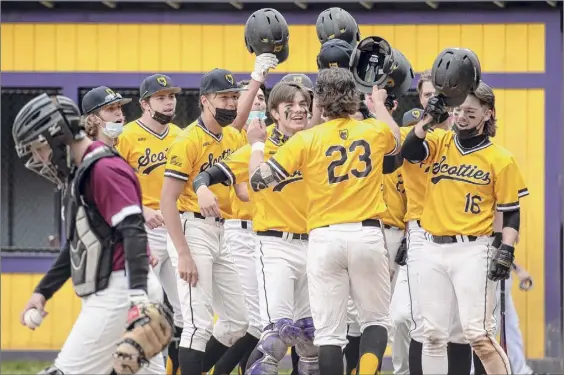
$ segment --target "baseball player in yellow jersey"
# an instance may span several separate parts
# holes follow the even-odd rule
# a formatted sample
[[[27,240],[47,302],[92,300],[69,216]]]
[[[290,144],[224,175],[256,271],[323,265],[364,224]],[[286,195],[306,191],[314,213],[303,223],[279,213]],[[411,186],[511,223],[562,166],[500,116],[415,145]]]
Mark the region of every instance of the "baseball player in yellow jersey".
[[[418,289],[418,266],[424,259],[422,252],[422,245],[424,241],[424,231],[420,225],[420,220],[423,209],[425,196],[427,175],[430,166],[424,163],[414,163],[404,160],[402,167],[402,175],[406,192],[407,202],[406,214],[404,220],[407,226],[407,270],[412,322],[410,334],[411,338],[409,350],[409,367],[411,375],[422,375],[421,357],[424,338],[423,333],[423,322],[419,306]],[[449,374],[469,374],[471,366],[471,348],[463,336],[457,305],[453,302],[450,326],[450,337],[448,346],[449,366]],[[431,82],[431,71],[426,71],[421,74],[417,87],[420,102],[426,107],[430,96],[434,93],[434,88]],[[407,126],[400,129],[403,141],[414,126]],[[415,112],[411,111],[412,117],[419,118],[423,115],[421,110],[415,108]],[[446,122],[434,127],[448,130],[450,125]]]
[[[278,374],[278,362],[283,359],[289,347],[296,344],[296,350],[300,356],[299,366],[303,374],[317,374],[317,350],[312,343],[313,329],[309,304],[306,269],[307,243],[306,211],[307,197],[304,193],[302,174],[295,173],[292,177],[268,190],[250,193],[253,204],[253,228],[257,235],[257,273],[262,323],[265,328],[257,347],[249,359],[246,373],[259,375]],[[270,93],[268,109],[277,126],[270,128],[266,145],[266,155],[274,154],[292,136],[307,126],[307,116],[310,98],[305,88],[298,84],[278,82]],[[194,185],[198,185],[198,195],[207,190],[206,186],[227,181],[231,184],[249,181],[249,159],[251,155],[251,145],[246,145],[220,164],[199,176]],[[259,122],[256,118],[249,126]]]
[[[156,74],[145,78],[140,85],[140,103],[142,110],[141,118],[126,124],[116,143],[116,149],[135,171],[141,185],[143,205],[143,213],[145,218],[148,241],[152,256],[159,260],[154,270],[166,294],[173,311],[175,328],[174,339],[168,347],[167,373],[174,375],[178,369],[178,342],[180,338],[183,324],[182,313],[178,296],[175,271],[167,251],[167,231],[160,210],[160,195],[163,182],[167,151],[181,129],[170,122],[174,119],[177,100],[175,95],[181,91],[168,76],[161,74]]]
[[[215,69],[203,75],[200,88],[200,98],[201,116],[192,124],[182,131],[169,148],[160,205],[169,235],[168,250],[173,265],[177,270],[177,284],[184,323],[179,352],[180,371],[184,375],[198,375],[209,370],[235,341],[244,336],[248,326],[248,316],[240,281],[228,248],[224,244],[223,220],[233,218],[228,186],[217,185],[212,189],[218,201],[212,216],[200,210],[197,197],[192,187],[192,182],[196,176],[226,158],[243,144],[241,134],[230,125],[237,116],[237,103],[240,91],[231,72],[223,69]],[[214,311],[219,318],[214,326]]]
[[[255,239],[252,226],[252,206],[250,202],[241,200],[237,194],[236,189],[242,189],[248,197],[248,190],[246,184],[239,184],[231,187],[230,198],[232,205],[233,219],[225,220],[225,243],[230,249],[235,266],[239,275],[249,316],[249,327],[247,333],[232,346],[228,350],[215,365],[213,370],[213,374],[230,374],[237,365],[244,372],[248,358],[258,342],[262,330],[255,262]],[[238,115],[232,126],[236,128],[242,127],[240,131],[246,142],[246,129],[248,124],[252,119],[257,118],[262,120],[266,119],[266,111],[265,88],[263,82],[265,77],[261,74],[254,74],[255,79],[239,81],[237,86],[247,90],[241,92],[238,102]],[[269,54],[263,54],[256,57],[260,61],[264,57]],[[276,64],[271,64],[273,69]],[[268,61],[276,61],[274,58]],[[263,72],[267,71],[258,69]]]
[[[326,122],[295,135],[264,163],[264,145],[265,129],[255,124],[250,125],[248,135],[253,150],[249,163],[251,187],[256,191],[279,184],[299,170],[303,175],[307,199],[307,224],[310,238],[307,263],[309,295],[315,330],[314,344],[319,348],[320,375],[343,373],[342,349],[346,346],[346,324],[347,302],[349,293],[358,309],[362,333],[358,374],[374,374],[378,371],[386,345],[389,326],[390,282],[388,260],[380,220],[386,210],[382,192],[382,172],[384,155],[397,153],[399,146],[399,129],[385,107],[386,91],[374,88],[373,99],[376,104],[375,115],[386,122],[379,121],[369,122],[355,120],[349,117],[358,111],[360,100],[352,73],[344,68],[322,69],[318,75],[314,94],[318,105]]]
[[[420,278],[419,301],[424,321],[423,370],[424,374],[446,374],[448,369],[447,351],[448,329],[443,323],[449,319],[450,311],[444,307],[451,305],[454,299],[458,304],[464,335],[482,362],[488,374],[511,374],[508,358],[495,339],[495,320],[492,314],[496,303],[496,281],[509,278],[514,257],[514,245],[518,235],[520,221],[519,198],[528,194],[516,162],[510,152],[491,142],[489,137],[495,133],[495,97],[490,87],[482,82],[457,110],[453,130],[448,132],[441,131],[425,132],[424,127],[431,118],[425,117],[406,137],[402,150],[404,157],[413,162],[423,161],[430,164],[425,201],[421,219],[426,239],[423,244],[424,259],[418,269]],[[495,210],[503,212],[502,245],[496,250],[490,246]]]

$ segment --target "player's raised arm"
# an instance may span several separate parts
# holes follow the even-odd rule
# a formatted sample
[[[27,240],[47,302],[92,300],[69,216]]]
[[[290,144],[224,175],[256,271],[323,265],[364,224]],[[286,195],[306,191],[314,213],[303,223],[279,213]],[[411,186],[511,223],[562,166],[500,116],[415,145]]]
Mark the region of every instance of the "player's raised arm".
[[[275,69],[278,64],[278,59],[274,54],[268,53],[264,53],[256,56],[255,61],[254,70],[251,74],[251,79],[246,88],[246,92],[239,100],[237,111],[237,116],[231,125],[240,131],[243,129],[246,124],[257,94],[263,87],[266,78],[270,70]]]
[[[390,153],[390,155],[396,154],[400,151],[401,137],[399,126],[396,123],[391,114],[389,110],[385,105],[388,94],[385,89],[379,89],[374,85],[371,97],[374,106],[373,108],[374,114],[378,120],[382,121],[387,124],[390,128],[395,138],[397,146],[395,152]]]

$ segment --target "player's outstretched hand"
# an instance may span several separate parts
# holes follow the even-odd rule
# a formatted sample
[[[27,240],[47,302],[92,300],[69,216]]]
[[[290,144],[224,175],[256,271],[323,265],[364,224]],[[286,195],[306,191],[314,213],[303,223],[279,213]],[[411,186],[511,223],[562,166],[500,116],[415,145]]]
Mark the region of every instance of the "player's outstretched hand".
[[[265,53],[260,55],[256,56],[255,61],[254,70],[251,74],[252,79],[261,83],[264,83],[265,79],[268,74],[270,70],[272,70],[276,68],[278,64],[278,58],[273,54],[269,53]]]
[[[247,129],[247,136],[249,144],[253,144],[257,142],[265,142],[267,134],[265,125],[264,121],[257,119],[253,119],[250,123]]]
[[[144,206],[143,209],[143,215],[145,219],[145,223],[149,229],[154,229],[164,225],[164,219],[160,211],[161,210],[155,210]]]
[[[511,246],[502,243],[499,249],[497,249],[495,255],[490,264],[488,275],[488,278],[493,281],[505,280],[509,278],[514,259],[514,248]]]
[[[26,326],[24,318],[26,312],[31,309],[37,309],[40,313],[43,318],[48,314],[44,309],[46,302],[46,300],[44,296],[38,293],[33,293],[24,308],[20,315],[20,323],[24,326]]]
[[[386,90],[384,89],[379,89],[377,86],[373,86],[371,97],[371,101],[372,101],[374,105],[385,105],[388,94]]]
[[[178,259],[178,270],[180,278],[187,282],[192,286],[196,286],[198,279],[198,273],[196,265],[190,253],[180,253]]]
[[[207,186],[200,186],[196,192],[200,209],[201,214],[206,217],[216,217],[220,219],[221,215],[218,202],[216,197]]]
[[[519,280],[519,286],[521,290],[527,291],[532,288],[533,284],[533,281],[531,275],[523,268],[515,264],[513,268]]]

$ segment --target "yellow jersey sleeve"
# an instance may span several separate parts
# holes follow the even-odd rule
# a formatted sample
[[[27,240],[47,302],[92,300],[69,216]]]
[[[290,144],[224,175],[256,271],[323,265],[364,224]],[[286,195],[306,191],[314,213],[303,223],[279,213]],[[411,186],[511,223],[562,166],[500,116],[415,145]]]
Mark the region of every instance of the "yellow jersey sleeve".
[[[519,199],[528,195],[529,193],[527,188],[524,182],[520,171],[514,158],[512,156],[510,160],[503,168],[500,172],[496,173],[495,186],[494,188],[496,201],[496,210],[500,212],[512,211],[520,208]]]
[[[398,140],[390,128],[385,122],[372,118],[368,118],[363,121],[370,123],[376,127],[381,133],[381,139],[385,144],[385,149],[391,151],[386,152],[385,156],[394,154],[398,149],[400,145],[403,140]]]
[[[197,148],[190,138],[183,136],[179,136],[171,145],[167,154],[167,161],[164,174],[165,176],[175,178],[184,181],[188,181],[190,175],[193,169],[193,165],[198,156],[197,153]]]
[[[116,151],[123,157],[126,161],[129,160],[129,156],[130,144],[126,134],[121,134],[117,139],[115,146]]]
[[[275,154],[266,162],[271,168],[275,172],[284,179],[288,178],[294,175],[294,173],[303,167],[307,159],[307,153],[306,144],[302,133],[298,133],[293,136],[277,150]]]
[[[441,148],[444,142],[443,141],[447,132],[441,129],[431,129],[427,131],[426,137],[423,144],[426,149],[427,157],[421,161],[429,163],[435,160],[436,155]]]
[[[239,183],[248,182],[249,176],[249,163],[251,152],[251,146],[248,144],[240,148],[224,160],[216,165],[229,177],[229,181],[230,185],[234,185]]]

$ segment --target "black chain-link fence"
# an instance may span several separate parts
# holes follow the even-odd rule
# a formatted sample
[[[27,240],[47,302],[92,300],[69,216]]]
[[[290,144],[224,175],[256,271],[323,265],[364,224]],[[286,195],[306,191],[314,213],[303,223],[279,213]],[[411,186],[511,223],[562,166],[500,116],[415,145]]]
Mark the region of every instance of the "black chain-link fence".
[[[20,160],[16,154],[12,134],[12,125],[18,112],[29,101],[38,95],[44,93],[51,95],[61,94],[61,90],[54,88],[48,89],[42,88],[32,89],[2,88],[1,93],[1,190],[1,237],[0,246],[5,247],[32,248],[41,248],[50,246],[49,236],[58,237],[59,231],[60,216],[57,211],[59,196],[55,191],[54,186],[45,179],[25,168],[24,162]]]

